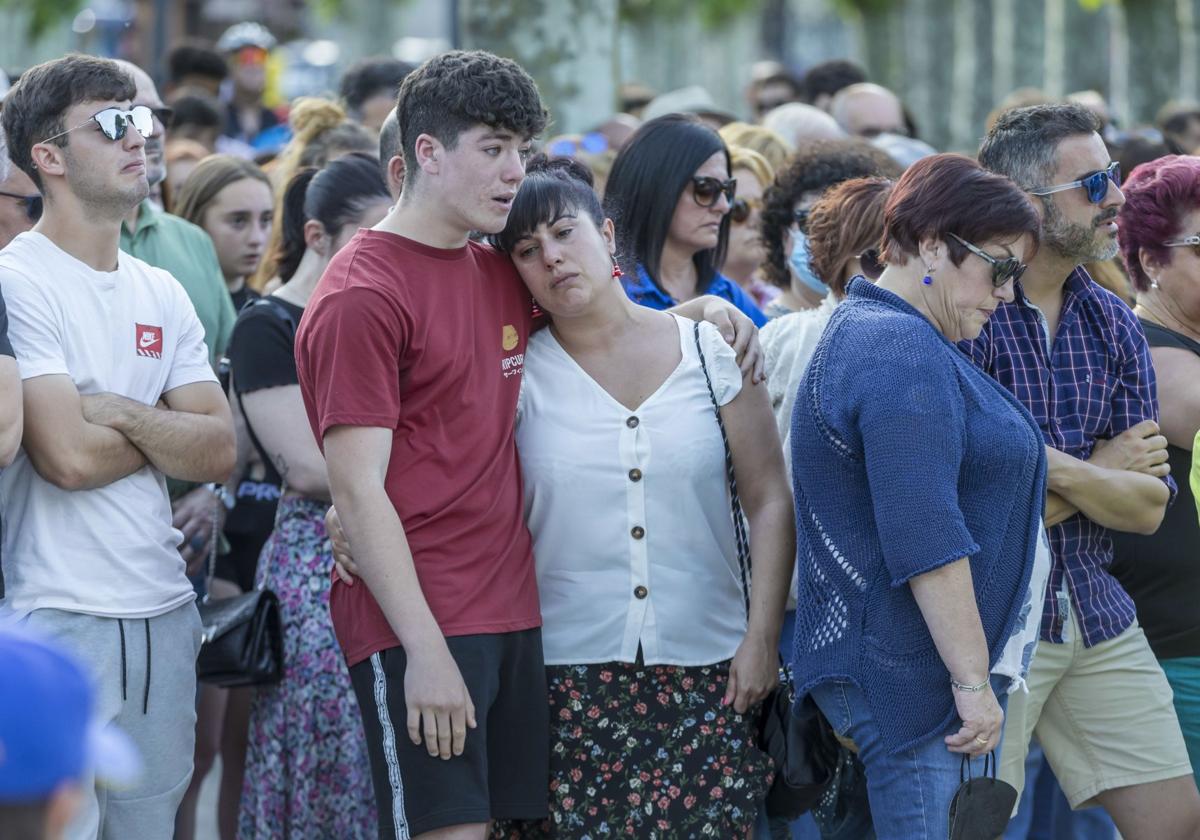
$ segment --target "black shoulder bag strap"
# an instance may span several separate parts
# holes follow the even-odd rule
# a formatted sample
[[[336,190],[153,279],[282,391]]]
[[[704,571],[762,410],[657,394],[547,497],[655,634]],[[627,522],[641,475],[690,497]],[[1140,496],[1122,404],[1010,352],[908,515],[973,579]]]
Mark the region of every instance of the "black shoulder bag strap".
[[[724,447],[727,478],[730,495],[730,504],[734,527],[743,597],[748,621],[750,616],[750,605],[749,586],[752,563],[745,526],[745,521],[738,491],[732,456],[726,431],[712,384],[700,338],[700,322],[695,322],[694,327],[694,339],[697,352]]]

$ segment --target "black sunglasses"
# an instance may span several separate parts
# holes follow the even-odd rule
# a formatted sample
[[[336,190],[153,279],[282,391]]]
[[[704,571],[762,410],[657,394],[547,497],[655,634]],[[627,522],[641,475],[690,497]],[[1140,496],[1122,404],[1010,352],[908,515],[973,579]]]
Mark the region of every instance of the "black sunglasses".
[[[878,280],[882,274],[886,266],[882,263],[879,253],[877,249],[868,249],[857,256],[864,276],[873,281]]]
[[[988,262],[992,269],[992,283],[995,288],[1000,288],[1011,280],[1018,281],[1028,267],[1014,256],[999,259],[987,253],[953,233],[948,234],[972,253]]]
[[[1037,196],[1044,196],[1080,187],[1086,191],[1089,202],[1099,205],[1107,195],[1110,182],[1119,189],[1122,181],[1122,176],[1119,162],[1113,160],[1106,169],[1098,171],[1078,180],[1063,184],[1029,190],[1030,194]]]
[[[713,177],[698,176],[692,178],[693,197],[697,204],[703,207],[713,207],[719,200],[720,195],[724,194],[731,205],[735,199],[737,182],[735,178],[723,181]]]
[[[165,106],[152,108],[153,115],[157,118],[164,128],[170,128],[174,117],[175,112],[173,108]]]
[[[43,210],[43,197],[40,195],[24,195],[4,191],[0,191],[0,196],[12,198],[22,205],[27,216],[31,222],[37,222],[41,217]]]
[[[754,210],[761,208],[762,203],[759,199],[753,198],[739,198],[735,199],[732,203],[729,214],[732,221],[737,224],[743,224],[749,219]]]
[[[793,224],[802,232],[806,231],[806,227],[809,214],[809,209],[805,208],[806,209],[796,209],[793,213]]]

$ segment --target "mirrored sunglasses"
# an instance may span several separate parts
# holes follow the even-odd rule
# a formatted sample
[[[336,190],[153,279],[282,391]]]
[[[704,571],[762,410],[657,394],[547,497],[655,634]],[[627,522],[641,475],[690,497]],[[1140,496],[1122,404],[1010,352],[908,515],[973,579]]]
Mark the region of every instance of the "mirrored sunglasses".
[[[21,204],[28,218],[32,222],[37,222],[40,218],[43,211],[43,199],[40,194],[30,195],[24,195],[4,191],[0,191],[0,196],[11,198]]]
[[[153,132],[154,111],[148,106],[138,104],[127,111],[116,107],[106,108],[96,113],[86,122],[72,127],[41,142],[47,143],[94,122],[98,125],[102,133],[110,140],[117,141],[124,138],[130,125],[144,138],[149,137]]]
[[[724,194],[731,205],[735,199],[737,179],[729,179],[724,181],[711,177],[694,177],[692,181],[693,197],[697,204],[703,207],[713,207],[719,200],[719,195]]]
[[[950,236],[974,254],[989,263],[992,269],[992,276],[991,280],[994,288],[999,288],[1005,285],[1009,280],[1018,281],[1028,267],[1015,257],[997,258],[989,254],[953,233],[949,233]]]
[[[1113,160],[1105,170],[1098,171],[1078,180],[1063,184],[1029,190],[1030,194],[1038,196],[1044,196],[1080,187],[1084,189],[1090,203],[1099,204],[1105,199],[1110,183],[1119,188],[1122,181],[1122,176],[1119,162]]]

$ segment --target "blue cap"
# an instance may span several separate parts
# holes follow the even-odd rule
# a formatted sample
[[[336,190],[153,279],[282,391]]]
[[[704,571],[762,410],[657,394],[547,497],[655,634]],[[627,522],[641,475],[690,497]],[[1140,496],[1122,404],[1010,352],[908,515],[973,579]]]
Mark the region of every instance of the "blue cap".
[[[65,782],[82,780],[88,773],[95,773],[99,780],[114,784],[128,784],[140,770],[136,751],[126,735],[112,727],[104,727],[95,720],[95,691],[81,666],[58,646],[18,630],[0,630],[0,802],[26,802],[45,798]]]

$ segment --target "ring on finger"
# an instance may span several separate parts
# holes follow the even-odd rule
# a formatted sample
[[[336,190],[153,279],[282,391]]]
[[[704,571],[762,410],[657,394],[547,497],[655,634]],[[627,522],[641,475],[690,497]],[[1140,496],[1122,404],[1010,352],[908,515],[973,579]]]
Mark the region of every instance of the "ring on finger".
[[[988,739],[979,736],[974,737],[974,741],[982,745],[986,745],[989,742]]]

